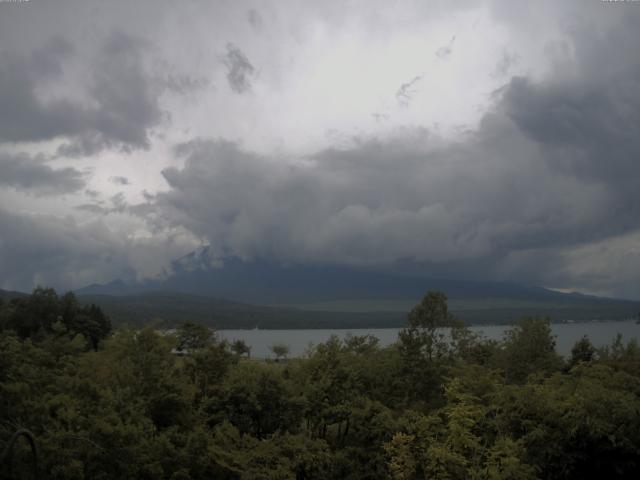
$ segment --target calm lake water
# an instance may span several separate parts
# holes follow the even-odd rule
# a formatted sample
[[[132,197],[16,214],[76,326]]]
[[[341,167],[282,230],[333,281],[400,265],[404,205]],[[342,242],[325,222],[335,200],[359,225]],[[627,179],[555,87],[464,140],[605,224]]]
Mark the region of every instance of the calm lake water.
[[[341,338],[351,335],[374,335],[379,339],[382,346],[386,346],[396,341],[400,328],[386,328],[384,329],[332,329],[260,330],[221,330],[217,332],[219,336],[230,341],[238,339],[244,340],[252,349],[252,357],[259,358],[268,358],[273,357],[269,347],[275,344],[284,344],[290,348],[290,356],[302,356],[309,347],[327,341],[331,335],[336,335]],[[568,355],[575,342],[586,334],[594,345],[599,346],[610,344],[618,333],[622,334],[625,342],[633,338],[640,339],[640,325],[631,320],[629,321],[569,323],[565,324],[552,324],[552,330],[556,338],[556,350],[563,355]],[[511,326],[472,326],[471,330],[475,332],[482,332],[485,337],[498,340],[502,338],[504,332]]]

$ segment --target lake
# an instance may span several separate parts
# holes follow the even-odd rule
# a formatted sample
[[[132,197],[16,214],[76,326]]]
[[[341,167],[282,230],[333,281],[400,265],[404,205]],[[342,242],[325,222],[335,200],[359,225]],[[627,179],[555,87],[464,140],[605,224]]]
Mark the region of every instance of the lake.
[[[290,348],[290,356],[294,357],[303,355],[310,346],[325,342],[333,335],[343,338],[349,335],[372,335],[378,338],[381,346],[388,346],[397,340],[399,328],[373,329],[304,329],[282,330],[221,330],[217,332],[221,338],[231,341],[238,339],[244,340],[251,348],[253,358],[269,358],[274,357],[269,347],[275,344],[284,344]],[[556,351],[563,355],[568,355],[575,342],[586,334],[593,344],[598,347],[610,344],[618,333],[622,334],[625,342],[633,338],[640,338],[640,325],[631,320],[611,322],[585,322],[552,324],[552,330],[556,338]],[[484,325],[469,327],[473,332],[482,332],[485,337],[498,340],[502,338],[504,331],[512,327],[507,325]]]

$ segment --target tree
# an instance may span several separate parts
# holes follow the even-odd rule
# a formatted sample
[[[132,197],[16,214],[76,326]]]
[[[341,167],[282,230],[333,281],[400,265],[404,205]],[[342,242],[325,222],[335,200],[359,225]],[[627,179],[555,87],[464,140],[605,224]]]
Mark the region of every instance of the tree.
[[[575,343],[571,351],[571,357],[569,362],[570,366],[576,365],[581,362],[589,363],[595,359],[596,349],[590,341],[586,335],[579,340]]]
[[[73,322],[76,316],[79,312],[80,307],[77,300],[76,295],[72,292],[68,292],[59,298],[59,313],[62,317],[62,321],[65,325],[70,326]]]
[[[72,338],[79,334],[83,335],[89,343],[93,350],[97,352],[99,342],[107,337],[111,331],[111,323],[109,317],[104,313],[100,307],[94,304],[80,306],[75,296],[72,292],[68,292],[60,298],[58,308],[59,318],[66,329],[67,335]]]
[[[448,345],[443,327],[452,327],[457,324],[455,317],[448,311],[447,298],[443,292],[429,291],[423,298],[420,303],[411,310],[408,316],[408,327],[400,332],[399,337],[402,344],[407,350],[417,355],[426,356],[429,360],[445,355],[448,349]]]
[[[108,374],[119,387],[128,389],[129,401],[144,405],[145,414],[160,429],[185,422],[189,408],[189,399],[185,393],[187,387],[184,376],[180,377],[175,355],[171,354],[171,339],[163,336],[150,327],[137,331],[120,331],[105,350],[107,357],[117,370]]]
[[[80,309],[69,325],[69,330],[72,335],[81,334],[87,339],[94,351],[97,351],[99,342],[108,336],[111,331],[111,324],[110,320],[98,306],[91,304]]]
[[[448,310],[446,294],[430,290],[423,298],[420,303],[411,310],[408,316],[408,326],[399,333],[399,342],[404,364],[404,377],[406,381],[404,389],[408,400],[423,402],[433,401],[441,393],[441,386],[443,382],[444,369],[448,360],[452,357],[454,351],[447,339],[447,327],[451,329],[458,327],[459,323]]]
[[[387,453],[389,475],[394,479],[444,478],[449,479],[486,478],[493,480],[519,479],[530,480],[535,479],[535,469],[526,462],[526,451],[523,444],[504,434],[496,432],[487,414],[489,410],[484,400],[469,391],[468,379],[453,378],[445,387],[447,404],[427,415],[407,410],[399,420],[401,428],[384,447]],[[482,368],[475,366],[474,371]]]
[[[247,345],[245,341],[240,339],[235,339],[231,344],[231,349],[236,355],[241,356],[245,354],[250,358],[251,352],[251,347]]]
[[[200,400],[206,396],[214,394],[216,389],[233,364],[237,363],[237,358],[230,352],[226,341],[221,342],[213,342],[205,348],[194,350],[190,356],[184,360],[183,367],[192,383],[197,389],[197,395],[196,399]]]
[[[38,333],[47,333],[51,331],[52,326],[58,319],[59,314],[58,303],[58,297],[54,289],[50,288],[46,288],[38,286],[29,297],[16,299],[12,313],[7,326],[12,329],[22,338],[32,337]]]
[[[355,336],[349,333],[344,340],[345,349],[354,353],[362,355],[370,354],[377,351],[379,348],[379,339],[375,336],[367,334],[368,335]]]
[[[211,345],[213,340],[214,335],[211,329],[204,325],[192,322],[184,322],[177,332],[177,349],[181,351],[188,350],[186,351],[201,349]]]
[[[283,358],[286,359],[290,352],[290,350],[288,346],[284,344],[275,344],[270,347],[270,349],[276,357],[276,361],[278,361]]]
[[[254,362],[240,362],[229,373],[216,393],[207,399],[204,410],[209,416],[208,423],[214,425],[228,420],[243,434],[249,434],[257,438],[263,438],[278,431],[296,431],[300,426],[302,414],[302,401],[291,391],[289,383],[282,377],[282,369],[277,365]]]
[[[358,393],[354,387],[354,381],[353,372],[347,363],[348,357],[343,350],[341,340],[333,334],[326,342],[318,345],[304,365],[304,390],[307,408],[305,414],[307,421],[307,428],[319,437],[326,438],[330,428],[337,427],[338,431],[342,430],[342,423],[345,430],[349,429],[349,418],[352,405]]]
[[[69,292],[59,298],[54,289],[50,288],[37,287],[29,297],[12,300],[10,311],[1,315],[9,319],[4,323],[21,337],[41,340],[48,335],[67,335],[70,339],[82,334],[93,349],[97,350],[99,342],[111,333],[111,323],[109,317],[95,304],[80,306],[74,294]]]
[[[552,334],[549,318],[543,318],[527,317],[512,329],[506,331],[503,343],[503,358],[502,367],[505,371],[508,382],[523,382],[529,374],[539,372],[545,374],[549,374],[561,368],[563,359],[555,351],[555,340]]]

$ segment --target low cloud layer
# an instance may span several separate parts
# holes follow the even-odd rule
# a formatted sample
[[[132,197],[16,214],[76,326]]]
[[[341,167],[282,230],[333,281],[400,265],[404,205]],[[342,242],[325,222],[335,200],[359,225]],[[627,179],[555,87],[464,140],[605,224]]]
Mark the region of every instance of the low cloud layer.
[[[163,267],[183,252],[193,246],[180,230],[166,231],[158,235],[138,238],[127,234],[127,228],[115,228],[100,220],[83,223],[78,222],[70,216],[60,218],[55,215],[14,213],[0,207],[0,223],[2,227],[0,238],[0,270],[2,274],[0,289],[25,289],[38,285],[52,285],[61,288],[79,287],[96,282],[107,282],[116,278],[133,279],[162,276],[165,272]]]

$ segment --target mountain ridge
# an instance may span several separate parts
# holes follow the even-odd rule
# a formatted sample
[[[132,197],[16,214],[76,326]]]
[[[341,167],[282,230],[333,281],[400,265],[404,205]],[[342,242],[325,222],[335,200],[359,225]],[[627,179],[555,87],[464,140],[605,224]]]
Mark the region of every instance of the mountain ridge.
[[[428,290],[441,290],[450,298],[507,298],[523,300],[548,300],[573,302],[628,301],[620,299],[612,299],[574,292],[567,293],[541,287],[504,282],[451,279],[383,272],[369,269],[328,264],[302,265],[281,265],[263,260],[243,261],[235,256],[212,260],[206,247],[179,258],[172,263],[172,273],[162,278],[127,283],[120,278],[105,284],[94,284],[75,290],[78,295],[91,294],[122,295],[137,294],[149,291],[168,291],[222,298],[240,302],[268,305],[298,304],[361,298],[382,299],[405,299],[418,300]]]

